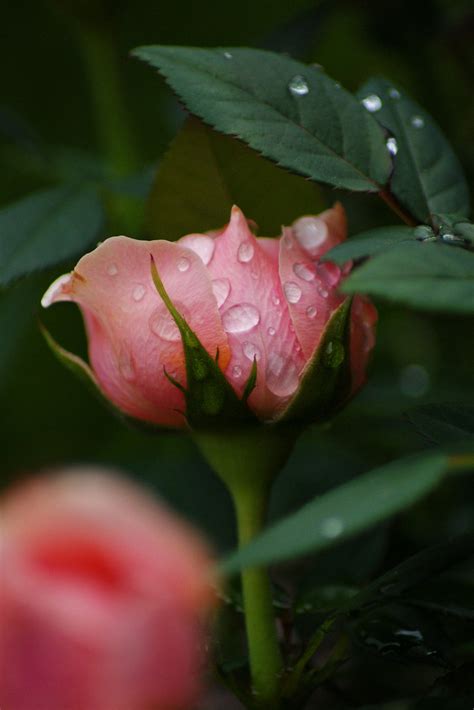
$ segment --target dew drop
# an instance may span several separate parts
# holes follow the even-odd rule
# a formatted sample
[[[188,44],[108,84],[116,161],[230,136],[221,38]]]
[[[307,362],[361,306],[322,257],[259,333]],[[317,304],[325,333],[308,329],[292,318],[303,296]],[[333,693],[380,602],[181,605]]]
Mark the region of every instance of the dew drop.
[[[291,94],[295,96],[306,96],[309,92],[309,87],[307,82],[303,76],[299,75],[295,75],[290,81],[288,85],[288,88]]]
[[[289,303],[294,304],[298,303],[301,297],[302,293],[301,289],[296,283],[292,282],[286,282],[283,287],[286,298]]]
[[[242,373],[242,369],[240,366],[236,365],[232,367],[232,373],[233,377],[237,378],[237,379],[241,377]]]
[[[363,99],[362,103],[367,110],[372,113],[379,111],[382,107],[382,100],[378,95],[374,94],[370,94]]]
[[[228,297],[230,293],[231,289],[230,281],[226,278],[216,279],[211,282],[212,289],[217,302],[218,309],[224,304]]]
[[[118,268],[116,264],[114,262],[107,267],[107,272],[109,276],[116,276],[118,273]]]
[[[318,275],[324,282],[329,288],[334,288],[339,284],[341,277],[341,270],[339,266],[333,262],[326,262],[318,265],[316,270]]]
[[[398,152],[398,145],[396,139],[393,137],[389,137],[386,142],[386,145],[389,152],[392,156],[395,156]]]
[[[137,302],[141,301],[144,297],[146,292],[146,288],[141,284],[138,284],[134,289],[132,295],[133,300]]]
[[[272,303],[276,306],[280,305],[280,298],[274,293],[272,296]]]
[[[229,59],[227,60],[232,59],[232,55],[233,56],[230,52],[226,51],[223,53],[224,58]]]
[[[180,259],[179,257],[177,264],[177,269],[181,272],[187,272],[190,266],[190,260],[185,257],[181,257]]]
[[[238,248],[237,257],[240,263],[247,263],[251,261],[254,255],[254,247],[251,241],[243,241]]]
[[[317,313],[317,309],[314,305],[310,305],[306,310],[306,314],[310,319],[314,319],[316,317]]]
[[[192,234],[183,237],[179,240],[179,244],[191,250],[200,257],[204,265],[208,265],[212,258],[214,252],[215,246],[214,240],[209,236],[197,234]]]
[[[162,304],[156,308],[151,315],[149,321],[150,330],[156,335],[162,339],[169,342],[175,342],[180,340],[180,332],[175,322],[164,304]],[[177,302],[175,305],[182,314],[182,310]]]
[[[301,263],[297,263],[293,265],[293,270],[296,276],[305,281],[309,282],[315,279],[315,271],[313,266],[309,264]]]
[[[339,518],[335,517],[329,517],[321,521],[321,532],[323,536],[327,538],[332,539],[336,538],[341,535],[344,530],[344,525],[343,521]]]
[[[466,240],[462,237],[457,236],[451,233],[445,233],[441,235],[441,241],[447,244],[458,246],[466,246]]]
[[[120,354],[119,359],[119,370],[124,379],[128,381],[132,381],[136,378],[136,373],[135,368],[131,354],[128,350],[123,349]]]
[[[336,340],[334,341],[330,341],[325,351],[324,356],[324,364],[328,367],[332,368],[336,368],[340,366],[343,361],[345,356],[345,352],[343,344],[340,341]]]
[[[245,356],[252,362],[255,360],[259,361],[261,358],[261,353],[258,347],[253,343],[249,341],[245,341],[243,344],[243,352]]]
[[[411,120],[411,124],[413,127],[418,129],[424,127],[425,123],[424,119],[420,116],[418,115],[414,115]]]
[[[294,226],[294,232],[297,239],[303,248],[311,253],[322,245],[326,240],[328,236],[328,228],[325,222],[321,219],[317,217],[305,217],[298,219]]]
[[[272,337],[275,335],[276,331],[274,327],[269,327],[267,330],[268,335]]]
[[[249,331],[260,322],[260,315],[258,310],[253,305],[244,303],[232,306],[222,315],[222,320],[225,330],[230,333],[237,333]]]
[[[415,238],[419,241],[436,241],[436,238],[432,229],[429,226],[421,225],[415,228],[414,233]]]
[[[320,286],[318,289],[318,293],[321,297],[325,299],[328,298],[329,294],[328,290],[323,287],[324,286]]]
[[[429,391],[431,384],[431,378],[426,368],[418,364],[410,364],[403,368],[399,377],[399,385],[400,389],[405,396],[413,398],[418,398],[423,396]]]
[[[269,390],[274,394],[281,397],[286,397],[294,393],[297,388],[299,383],[298,370],[294,361],[290,358],[278,353],[273,352],[269,355],[266,372],[266,383]]]
[[[391,88],[390,88],[388,93],[391,98],[396,100],[400,99],[401,95],[399,91],[395,88],[393,87]]]

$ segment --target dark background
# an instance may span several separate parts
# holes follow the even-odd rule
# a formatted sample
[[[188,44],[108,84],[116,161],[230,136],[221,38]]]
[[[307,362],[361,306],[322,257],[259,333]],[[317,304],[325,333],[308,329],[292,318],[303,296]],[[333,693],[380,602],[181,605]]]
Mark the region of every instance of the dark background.
[[[386,75],[419,101],[438,121],[462,160],[472,192],[474,181],[474,53],[474,14],[470,0],[308,2],[303,0],[263,2],[109,2],[21,0],[3,4],[0,14],[0,207],[34,190],[75,178],[79,172],[93,175],[104,169],[104,150],[87,57],[90,32],[104,36],[117,59],[123,101],[135,148],[128,164],[138,190],[145,194],[150,167],[156,166],[185,117],[174,97],[150,68],[128,56],[131,48],[144,44],[175,44],[205,46],[249,45],[286,52],[303,61],[320,63],[330,75],[354,92],[371,75]],[[70,349],[84,350],[81,321],[73,305],[62,304],[43,314],[38,301],[51,280],[73,266],[71,262],[21,280],[0,293],[0,475],[4,484],[46,467],[83,462],[117,466],[155,489],[211,536],[217,549],[224,550],[233,545],[233,524],[226,492],[185,436],[167,433],[152,437],[123,427],[53,358],[37,328],[39,317]],[[326,431],[308,430],[278,480],[272,504],[272,516],[291,510],[307,499],[375,465],[428,445],[404,415],[411,407],[430,401],[472,401],[474,389],[474,330],[471,319],[424,314],[380,303],[378,340],[369,385]],[[473,490],[468,478],[453,479],[415,509],[357,541],[294,569],[296,579],[324,579],[346,584],[361,584],[425,545],[471,528],[474,522]],[[325,189],[320,194],[327,205],[341,198],[349,212],[351,232],[397,221],[377,199]],[[410,671],[384,661],[389,684],[368,694],[367,703],[406,694],[403,684]],[[143,236],[143,202],[134,198],[133,236]],[[102,237],[125,230],[113,211]],[[425,669],[414,674],[420,683]]]

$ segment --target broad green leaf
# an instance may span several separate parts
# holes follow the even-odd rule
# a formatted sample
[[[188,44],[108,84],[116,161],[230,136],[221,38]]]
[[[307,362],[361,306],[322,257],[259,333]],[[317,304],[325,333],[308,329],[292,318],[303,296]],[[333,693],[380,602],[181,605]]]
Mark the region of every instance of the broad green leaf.
[[[75,185],[46,190],[35,193],[7,207],[0,211],[0,285],[6,285],[14,279],[34,271],[59,263],[80,253],[98,238],[104,219],[104,214],[97,189],[91,186],[81,185]]]
[[[326,493],[312,501],[298,511],[270,527],[251,543],[231,555],[222,565],[222,571],[227,574],[234,573],[243,568],[258,565],[267,565],[323,550],[370,527],[407,508],[427,494],[441,482],[448,468],[447,458],[439,453],[428,453],[398,460],[378,468]]]
[[[349,238],[347,241],[343,242],[332,249],[323,256],[324,261],[332,261],[338,264],[343,264],[349,260],[354,259],[356,260],[377,254],[385,251],[391,247],[405,241],[411,241],[414,239],[413,228],[401,225],[377,228],[363,232]]]
[[[245,403],[255,384],[255,364],[252,369],[246,388],[244,399],[240,400],[218,366],[219,352],[215,354],[215,359],[211,357],[183,317],[174,306],[165,289],[158,272],[153,258],[151,264],[151,273],[156,288],[180,332],[185,356],[187,384],[185,388],[168,375],[168,379],[183,392],[186,402],[186,410],[184,414],[191,427],[200,428],[214,428],[220,424],[226,427],[232,422],[256,422],[255,417]]]
[[[263,158],[236,139],[216,133],[197,120],[190,118],[175,139],[159,167],[148,204],[147,228],[154,238],[162,237],[173,240],[187,233],[202,232],[217,228],[228,222],[231,208],[236,203],[248,217],[257,223],[260,233],[268,236],[279,235],[283,224],[287,225],[301,215],[317,213],[324,207],[316,186],[312,183],[281,169]]]
[[[463,249],[434,243],[413,242],[399,245],[383,253],[379,254],[362,266],[354,271],[344,283],[342,290],[348,293],[365,293],[385,298],[412,307],[426,310],[456,313],[474,313],[474,254]]]
[[[416,219],[422,222],[429,222],[433,213],[440,212],[455,213],[467,217],[469,213],[469,191],[460,163],[443,133],[429,114],[390,82],[382,78],[372,78],[358,91],[359,95],[366,105],[373,108],[373,114],[383,127],[389,130],[396,141],[397,151],[394,157],[394,169],[390,184],[391,191]]]
[[[328,417],[338,404],[347,399],[350,391],[349,325],[350,321],[351,299],[346,299],[332,315],[322,335],[319,345],[304,372],[298,392],[288,407],[281,416],[282,421],[298,420],[307,421],[321,421]]]
[[[305,65],[286,56],[256,49],[240,48],[207,49],[165,46],[151,46],[138,48],[134,54],[160,71],[190,111],[219,131],[239,138],[280,165],[314,180],[353,190],[378,192],[388,180],[391,168],[390,156],[386,147],[384,132],[374,119],[354,97],[316,67]]]
[[[447,444],[471,437],[474,439],[474,406],[455,403],[426,404],[408,412],[408,416],[418,431],[432,441],[441,444]]]

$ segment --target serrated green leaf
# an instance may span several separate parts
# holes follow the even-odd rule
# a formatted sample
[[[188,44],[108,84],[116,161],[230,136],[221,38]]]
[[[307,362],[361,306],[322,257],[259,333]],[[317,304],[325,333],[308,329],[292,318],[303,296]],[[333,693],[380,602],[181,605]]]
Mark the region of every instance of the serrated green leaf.
[[[414,101],[390,82],[382,78],[370,78],[358,92],[361,99],[373,96],[380,98],[381,107],[373,114],[383,127],[389,130],[396,140],[398,149],[394,159],[394,169],[390,184],[391,191],[413,216],[422,222],[429,222],[432,214],[438,212],[457,213],[463,216],[469,216],[469,192],[461,166],[449,143],[432,117]]]
[[[349,330],[351,299],[346,300],[334,311],[323,333],[319,344],[311,360],[306,367],[297,393],[280,418],[281,421],[299,420],[306,421],[321,421],[328,417],[341,400],[347,399],[350,389],[350,360],[348,356],[349,350]]]
[[[37,192],[6,207],[0,211],[0,285],[5,285],[16,278],[61,262],[78,254],[97,239],[104,221],[104,214],[99,195],[96,187],[84,185],[72,185]]]
[[[453,403],[434,403],[418,407],[409,411],[407,415],[418,431],[432,441],[441,444],[450,444],[463,439],[474,438],[474,406],[465,404]]]
[[[338,245],[326,253],[323,257],[323,261],[331,261],[339,264],[343,264],[349,260],[363,258],[377,254],[385,251],[391,247],[405,241],[411,241],[414,239],[413,230],[411,227],[401,225],[399,226],[390,226],[372,229],[358,234],[349,238],[348,240]]]
[[[263,158],[236,139],[216,133],[196,119],[190,118],[178,134],[160,165],[148,202],[147,213],[147,229],[153,236],[174,240],[187,233],[203,232],[219,227],[228,221],[231,208],[236,203],[247,216],[257,223],[260,233],[270,236],[280,234],[282,224],[289,224],[300,215],[316,213],[325,208],[316,185],[281,169]]]
[[[412,242],[400,244],[385,252],[379,254],[360,267],[354,270],[342,287],[343,291],[349,293],[364,293],[382,297],[408,306],[425,310],[455,313],[474,313],[474,254],[464,250],[441,244]]]
[[[207,49],[165,46],[151,46],[135,49],[134,54],[160,71],[191,112],[222,133],[235,136],[280,165],[314,180],[353,190],[378,192],[389,179],[391,163],[383,131],[374,119],[354,97],[316,67],[305,65],[286,56],[256,49],[240,48]]]
[[[367,473],[315,499],[293,514],[273,525],[251,543],[224,560],[221,570],[228,575],[243,568],[280,562],[323,550],[366,529],[411,506],[437,486],[442,480],[448,468],[448,458],[439,453],[428,453],[395,461]]]
[[[219,367],[216,358],[211,357],[183,317],[174,306],[165,289],[158,272],[152,256],[151,259],[151,273],[156,288],[180,332],[184,350],[187,379],[187,386],[183,390],[186,401],[186,418],[192,428],[199,428],[216,427],[220,425],[226,427],[233,422],[245,423],[256,419],[244,401],[239,399]],[[252,369],[251,378],[255,376]]]

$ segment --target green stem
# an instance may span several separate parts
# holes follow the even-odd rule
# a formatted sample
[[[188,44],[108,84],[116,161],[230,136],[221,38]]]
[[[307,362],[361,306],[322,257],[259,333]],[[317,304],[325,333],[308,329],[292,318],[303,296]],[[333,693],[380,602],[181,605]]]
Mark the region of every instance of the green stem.
[[[244,546],[260,533],[265,523],[271,483],[289,455],[295,440],[295,432],[261,426],[250,429],[194,433],[195,440],[205,457],[222,479],[230,491],[236,510],[239,546]],[[283,663],[277,637],[270,580],[266,568],[254,567],[242,571],[242,588],[251,675],[256,707],[278,710],[279,705],[281,676]]]

